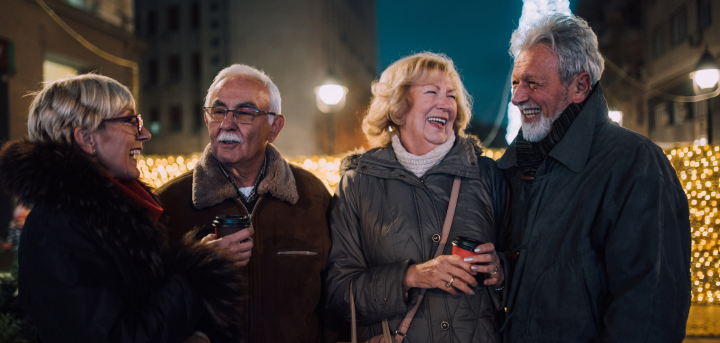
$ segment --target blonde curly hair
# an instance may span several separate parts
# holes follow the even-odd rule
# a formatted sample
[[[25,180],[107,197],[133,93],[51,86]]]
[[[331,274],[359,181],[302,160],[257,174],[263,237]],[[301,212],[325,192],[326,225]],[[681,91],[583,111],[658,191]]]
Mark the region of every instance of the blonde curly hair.
[[[411,86],[422,84],[430,80],[437,71],[449,77],[457,94],[457,115],[453,125],[453,129],[456,135],[465,136],[464,131],[471,119],[472,99],[465,88],[456,69],[452,60],[445,55],[428,52],[422,52],[400,59],[389,66],[382,74],[379,80],[375,81],[372,86],[373,99],[362,123],[362,128],[368,141],[372,147],[385,146],[391,141],[391,131],[398,132],[400,126],[404,124],[405,116],[412,107],[412,99],[409,93]]]

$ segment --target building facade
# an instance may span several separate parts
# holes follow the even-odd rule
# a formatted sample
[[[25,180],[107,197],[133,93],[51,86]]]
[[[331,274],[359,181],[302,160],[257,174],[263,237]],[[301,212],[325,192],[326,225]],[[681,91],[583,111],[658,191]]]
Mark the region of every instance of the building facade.
[[[623,112],[622,126],[647,136],[663,148],[709,143],[720,144],[720,96],[701,101],[698,96],[712,91],[698,88],[690,77],[706,48],[713,56],[720,56],[720,3],[712,0],[610,0],[602,3],[590,0],[580,0],[577,4],[576,13],[587,20],[598,36],[600,48],[606,59],[606,68],[601,80],[610,109]]]
[[[207,90],[216,74],[225,67],[235,63],[246,64],[264,71],[279,88],[282,98],[282,113],[286,119],[285,128],[275,143],[283,154],[290,156],[323,154],[350,150],[365,144],[359,123],[371,97],[370,87],[377,74],[375,11],[374,1],[330,0],[269,0],[265,1],[227,0],[137,0],[136,5],[137,35],[148,44],[141,61],[141,86],[143,97],[141,109],[154,136],[147,146],[147,153],[167,154],[201,152],[210,141],[202,110]],[[315,88],[327,82],[331,78],[348,88],[346,106],[331,117],[319,110],[316,104]]]
[[[645,79],[648,88],[645,92],[645,111],[648,115],[648,136],[660,145],[666,147],[705,143],[720,144],[720,98],[716,97],[708,100],[698,101],[688,101],[680,96],[693,96],[703,93],[694,83],[690,76],[706,48],[713,56],[720,56],[720,3],[712,0],[647,0],[647,17],[645,27],[647,42],[645,49],[646,66]]]

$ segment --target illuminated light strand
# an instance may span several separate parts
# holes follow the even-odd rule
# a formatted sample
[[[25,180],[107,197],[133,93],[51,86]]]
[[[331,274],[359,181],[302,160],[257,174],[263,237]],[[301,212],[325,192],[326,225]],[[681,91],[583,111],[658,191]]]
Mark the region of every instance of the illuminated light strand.
[[[691,253],[692,301],[697,304],[720,304],[720,219],[720,213],[717,206],[720,201],[720,173],[718,163],[720,159],[720,146],[703,145],[666,150],[665,154],[674,168],[688,198],[690,213],[692,248]],[[152,155],[138,157],[138,167],[144,181],[157,187],[189,170],[193,169],[200,157],[199,153],[191,155],[169,156]],[[318,156],[289,158],[288,162],[309,171],[319,178],[332,194],[340,179],[341,155],[336,156]],[[486,149],[483,155],[495,159],[500,158],[505,150]]]

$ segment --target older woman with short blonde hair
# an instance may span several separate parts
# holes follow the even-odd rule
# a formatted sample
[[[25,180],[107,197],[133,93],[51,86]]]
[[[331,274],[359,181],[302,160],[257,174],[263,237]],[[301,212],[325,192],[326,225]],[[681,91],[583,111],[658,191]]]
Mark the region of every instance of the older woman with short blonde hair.
[[[19,198],[22,203],[34,205],[24,224],[19,247],[19,297],[37,331],[39,342],[206,342],[208,337],[214,342],[235,342],[239,339],[240,273],[231,254],[189,240],[170,251],[161,218],[163,211],[144,184],[138,180],[137,157],[151,134],[144,128],[141,116],[135,112],[135,102],[127,88],[111,78],[92,74],[71,77],[48,83],[34,97],[28,119],[29,140],[20,140],[7,143],[0,152],[0,185]]]
[[[347,157],[342,164],[342,177],[335,193],[330,219],[333,244],[326,269],[327,309],[350,322],[350,294],[354,298],[360,341],[383,333],[384,320],[398,340],[405,333],[409,342],[494,342],[498,340],[498,323],[494,320],[499,311],[505,281],[501,256],[495,252],[495,243],[503,227],[506,185],[493,160],[482,156],[482,149],[476,140],[465,135],[464,130],[471,118],[471,100],[452,61],[443,54],[419,53],[402,59],[389,66],[373,86],[373,99],[363,123],[363,130],[374,149]],[[459,194],[446,245],[441,256],[432,257],[439,246],[455,178],[460,180]],[[464,257],[451,254],[452,246],[448,243],[458,237],[478,242]],[[406,331],[400,324],[417,302],[420,306]]]

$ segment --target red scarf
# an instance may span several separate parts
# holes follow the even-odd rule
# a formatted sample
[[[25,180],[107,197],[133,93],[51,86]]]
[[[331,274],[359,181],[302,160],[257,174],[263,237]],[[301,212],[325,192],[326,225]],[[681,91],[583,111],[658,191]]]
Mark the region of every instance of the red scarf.
[[[162,208],[144,188],[135,180],[124,180],[120,181],[110,177],[111,180],[127,195],[138,205],[144,208],[148,211],[148,215],[155,221],[157,222],[163,212]]]

